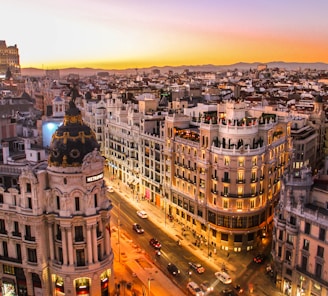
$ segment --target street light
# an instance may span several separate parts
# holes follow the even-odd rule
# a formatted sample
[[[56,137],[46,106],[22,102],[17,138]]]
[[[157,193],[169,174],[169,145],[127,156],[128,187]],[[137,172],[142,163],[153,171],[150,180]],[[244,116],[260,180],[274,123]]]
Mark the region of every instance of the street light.
[[[150,288],[150,282],[155,279],[152,278],[148,278],[148,296],[152,295],[149,293],[151,293]]]
[[[208,259],[210,256],[210,224],[208,221],[207,228],[208,228],[207,232],[208,236],[207,239],[208,253]]]

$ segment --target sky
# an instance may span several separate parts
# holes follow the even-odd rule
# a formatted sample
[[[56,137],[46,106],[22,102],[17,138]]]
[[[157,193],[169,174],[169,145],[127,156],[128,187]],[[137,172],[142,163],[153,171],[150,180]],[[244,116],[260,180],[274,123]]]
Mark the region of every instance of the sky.
[[[1,19],[0,40],[5,40],[8,47],[16,44],[19,50],[21,68],[32,67],[47,69],[59,69],[68,67],[114,69],[211,64],[216,65],[228,65],[240,62],[256,62],[265,63],[274,61],[295,62],[328,62],[328,0],[322,0],[189,0],[53,0],[12,0],[1,3]]]

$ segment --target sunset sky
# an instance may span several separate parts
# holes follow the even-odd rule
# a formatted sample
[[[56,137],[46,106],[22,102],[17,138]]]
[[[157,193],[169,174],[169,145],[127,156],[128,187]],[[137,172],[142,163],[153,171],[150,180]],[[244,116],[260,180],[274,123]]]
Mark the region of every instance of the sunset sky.
[[[88,67],[108,69],[118,69],[160,66],[198,65],[203,64],[226,65],[238,62],[267,62],[274,61],[297,62],[328,62],[328,0],[277,0],[273,1],[253,0],[126,0],[12,0],[1,3],[1,29],[0,40],[5,40],[8,46],[18,44],[21,67],[34,67],[47,69],[71,67]]]

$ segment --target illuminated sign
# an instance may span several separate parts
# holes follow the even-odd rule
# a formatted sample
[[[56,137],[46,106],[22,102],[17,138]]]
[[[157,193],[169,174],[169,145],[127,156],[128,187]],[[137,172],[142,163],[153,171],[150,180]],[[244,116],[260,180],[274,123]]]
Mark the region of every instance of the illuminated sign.
[[[90,176],[86,177],[86,182],[88,183],[93,182],[99,180],[103,178],[103,173],[100,173],[100,174],[92,176]]]

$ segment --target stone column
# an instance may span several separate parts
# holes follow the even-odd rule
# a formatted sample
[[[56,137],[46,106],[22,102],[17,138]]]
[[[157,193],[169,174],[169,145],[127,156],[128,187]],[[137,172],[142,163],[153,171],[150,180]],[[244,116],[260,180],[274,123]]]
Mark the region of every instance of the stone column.
[[[109,255],[110,253],[110,242],[111,244],[110,237],[110,228],[109,230],[110,224],[105,224],[103,220],[103,231],[102,229],[104,236],[104,241],[105,255]]]
[[[67,228],[67,248],[69,261],[69,265],[74,265],[74,254],[73,243],[72,232],[71,228]]]
[[[54,242],[53,225],[55,224],[48,224],[49,241],[50,255],[50,260],[54,260],[55,259],[54,252]]]
[[[94,263],[98,262],[98,256],[97,239],[97,228],[95,224],[92,229],[92,233],[93,249],[93,261]]]
[[[92,226],[88,225],[87,226],[87,247],[88,259],[88,263],[91,264],[93,263],[92,252],[92,237],[91,233],[92,229]]]
[[[68,251],[67,248],[66,230],[66,228],[62,227],[61,227],[62,235],[62,245],[63,261],[63,265],[67,265],[68,264],[67,251]]]

